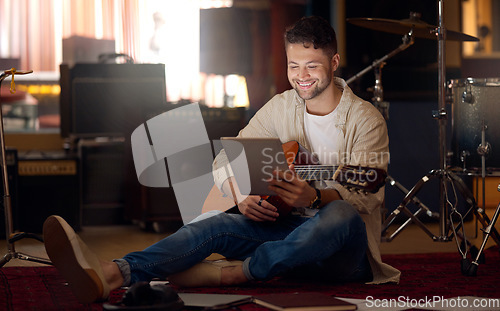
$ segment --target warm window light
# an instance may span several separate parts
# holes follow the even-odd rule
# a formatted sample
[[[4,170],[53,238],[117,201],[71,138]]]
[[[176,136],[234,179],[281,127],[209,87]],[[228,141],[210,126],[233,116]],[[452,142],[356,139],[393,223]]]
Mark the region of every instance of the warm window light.
[[[175,102],[184,99],[198,100],[200,96],[197,86],[199,79],[199,5],[197,1],[147,1],[141,9],[140,17],[141,21],[141,56],[139,61],[151,63],[165,63],[165,73],[167,93],[167,100]],[[182,48],[173,48],[173,45],[181,43]]]
[[[249,104],[247,89],[246,80],[244,76],[234,75],[228,75],[225,80],[226,86],[226,95],[231,99],[233,107],[247,107]]]
[[[228,7],[232,7],[233,5],[233,0],[200,0],[200,8],[202,9],[217,8]]]

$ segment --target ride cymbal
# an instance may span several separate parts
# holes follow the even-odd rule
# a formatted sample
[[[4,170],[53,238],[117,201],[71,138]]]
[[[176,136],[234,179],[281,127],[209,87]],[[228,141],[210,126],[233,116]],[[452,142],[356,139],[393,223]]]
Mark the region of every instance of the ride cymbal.
[[[395,20],[379,18],[348,18],[346,22],[362,27],[374,30],[395,34],[404,35],[408,33],[413,29],[413,36],[418,38],[429,39],[437,39],[437,35],[436,32],[438,27],[427,23],[419,19],[419,13],[411,13],[410,18],[401,20]],[[450,30],[446,30],[446,40],[455,41],[479,41],[479,39],[475,37],[462,33]]]

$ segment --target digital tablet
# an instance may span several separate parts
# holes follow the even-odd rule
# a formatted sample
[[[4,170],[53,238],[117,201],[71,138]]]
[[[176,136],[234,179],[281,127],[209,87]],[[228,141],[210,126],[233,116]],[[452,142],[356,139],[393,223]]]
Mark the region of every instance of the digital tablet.
[[[251,138],[221,137],[221,143],[228,158],[241,194],[246,195],[277,195],[268,189],[268,181],[272,176],[272,172],[276,169],[283,170],[287,170],[288,166],[281,142],[278,138]]]

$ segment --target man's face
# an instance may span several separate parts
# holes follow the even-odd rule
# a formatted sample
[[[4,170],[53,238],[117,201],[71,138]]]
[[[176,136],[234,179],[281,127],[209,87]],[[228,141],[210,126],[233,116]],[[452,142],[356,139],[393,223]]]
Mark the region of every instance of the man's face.
[[[309,100],[316,98],[326,89],[330,86],[333,79],[333,73],[339,65],[339,58],[337,53],[331,60],[321,49],[315,49],[312,45],[307,48],[301,43],[293,44],[289,43],[286,48],[287,60],[287,73],[290,84],[297,92],[302,99]]]

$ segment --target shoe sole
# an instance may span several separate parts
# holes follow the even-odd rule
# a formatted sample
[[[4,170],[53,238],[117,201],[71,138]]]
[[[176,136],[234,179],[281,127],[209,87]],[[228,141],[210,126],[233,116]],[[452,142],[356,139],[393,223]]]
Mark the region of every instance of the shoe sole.
[[[80,302],[86,304],[107,298],[109,293],[107,286],[103,283],[104,279],[100,266],[99,260],[95,255],[91,253],[69,225],[60,216],[50,216],[45,222],[43,228],[43,234],[45,247],[50,260],[67,282],[75,295]]]

